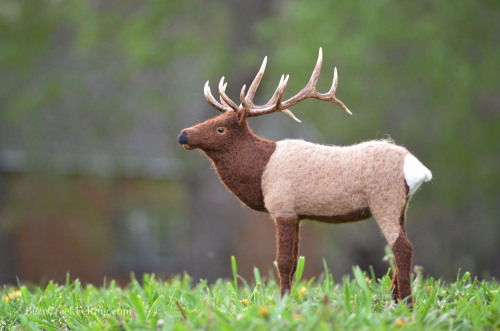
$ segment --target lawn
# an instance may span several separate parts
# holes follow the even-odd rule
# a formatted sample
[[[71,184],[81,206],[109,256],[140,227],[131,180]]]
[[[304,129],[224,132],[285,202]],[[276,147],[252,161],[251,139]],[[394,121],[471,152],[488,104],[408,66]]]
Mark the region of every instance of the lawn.
[[[391,297],[389,272],[378,280],[371,270],[365,272],[354,266],[352,275],[334,281],[325,262],[325,272],[315,278],[306,280],[301,277],[305,260],[300,258],[295,282],[291,294],[279,301],[279,286],[273,277],[263,278],[258,269],[254,269],[254,280],[245,280],[238,276],[235,258],[231,260],[233,279],[220,279],[211,285],[202,280],[195,280],[186,275],[179,275],[167,280],[159,279],[151,274],[145,274],[139,279],[132,275],[130,284],[122,289],[113,280],[107,281],[100,287],[89,285],[83,286],[79,280],[72,280],[68,274],[65,285],[51,282],[44,286],[21,284],[15,287],[3,287],[0,291],[2,298],[0,305],[1,329],[38,330],[82,329],[125,330],[209,330],[278,330],[282,329],[315,330],[386,330],[390,329],[413,330],[500,330],[500,303],[499,284],[497,280],[480,281],[469,274],[458,271],[456,281],[448,283],[431,277],[426,279],[420,273],[414,274],[413,287],[415,302],[414,310],[410,312],[404,304],[393,304]]]

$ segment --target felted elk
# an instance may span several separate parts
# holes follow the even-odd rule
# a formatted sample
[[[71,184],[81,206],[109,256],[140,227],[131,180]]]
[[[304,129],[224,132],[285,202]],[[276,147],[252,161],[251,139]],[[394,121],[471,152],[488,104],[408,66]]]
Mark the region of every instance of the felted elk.
[[[223,114],[181,131],[177,141],[187,150],[199,148],[212,162],[223,183],[243,204],[257,211],[269,213],[275,221],[277,237],[277,258],[281,297],[290,290],[293,277],[296,271],[299,246],[299,223],[306,219],[335,224],[362,220],[374,217],[394,253],[396,267],[392,280],[394,301],[406,299],[408,304],[412,305],[410,278],[413,248],[407,237],[405,227],[405,216],[410,198],[423,182],[431,180],[431,172],[407,150],[388,141],[369,141],[346,147],[321,145],[299,140],[270,141],[255,135],[247,125],[247,118],[281,111],[298,121],[288,108],[307,98],[314,98],[335,103],[351,115],[347,107],[334,96],[338,81],[335,67],[332,88],[326,94],[318,93],[315,88],[322,65],[322,51],[320,47],[317,63],[308,84],[296,95],[287,100],[282,100],[289,76],[282,76],[278,87],[269,102],[263,105],[254,105],[253,100],[266,66],[266,57],[247,94],[245,85],[241,90],[239,106],[225,94],[226,84],[222,76],[219,85],[220,103],[212,96],[208,80],[203,91],[207,101]]]

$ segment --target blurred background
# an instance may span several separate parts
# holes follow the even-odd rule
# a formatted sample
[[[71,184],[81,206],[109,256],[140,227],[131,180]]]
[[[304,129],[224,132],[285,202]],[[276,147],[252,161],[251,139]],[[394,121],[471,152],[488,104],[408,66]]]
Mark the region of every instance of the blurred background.
[[[183,150],[176,142],[180,130],[219,114],[203,98],[203,85],[208,79],[215,88],[221,76],[227,76],[229,96],[237,100],[241,86],[251,82],[266,54],[269,64],[255,101],[267,102],[283,74],[291,74],[285,98],[297,93],[307,82],[315,64],[319,47],[323,47],[324,63],[317,90],[326,91],[330,87],[334,65],[340,73],[337,95],[355,114],[348,117],[338,106],[313,100],[302,102],[292,110],[304,122],[298,123],[279,113],[248,120],[256,134],[272,139],[299,138],[319,143],[343,145],[390,137],[416,155],[433,172],[434,180],[424,185],[411,202],[407,217],[407,231],[415,250],[414,263],[423,267],[424,274],[453,280],[459,267],[481,277],[500,275],[500,1],[327,1],[241,0],[191,1],[128,1],[0,0],[0,283],[15,283],[17,278],[37,283],[50,279],[63,282],[67,272],[85,282],[101,284],[105,276],[126,282],[130,273],[154,272],[165,277],[182,272],[211,281],[231,274],[230,255],[236,256],[240,274],[251,280],[253,266],[272,274],[275,255],[275,229],[269,216],[246,209],[223,187],[208,160],[200,152]],[[323,257],[337,279],[359,264],[365,270],[372,264],[378,276],[387,272],[388,264],[383,261],[385,242],[374,221],[334,226],[304,221],[300,254],[306,257],[305,277],[317,276],[323,271]]]

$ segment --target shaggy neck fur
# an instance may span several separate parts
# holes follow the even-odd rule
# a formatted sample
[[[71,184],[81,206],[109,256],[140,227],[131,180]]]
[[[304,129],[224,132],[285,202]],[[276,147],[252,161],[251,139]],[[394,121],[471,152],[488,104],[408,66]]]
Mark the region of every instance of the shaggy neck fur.
[[[261,182],[264,170],[271,156],[274,152],[276,148],[276,142],[257,137],[247,126],[244,137],[243,135],[239,140],[227,145],[227,148],[216,150],[204,150],[204,152],[213,163],[219,176],[226,187],[241,200],[244,204],[253,209],[259,211],[266,212]],[[242,124],[246,126],[246,123]]]

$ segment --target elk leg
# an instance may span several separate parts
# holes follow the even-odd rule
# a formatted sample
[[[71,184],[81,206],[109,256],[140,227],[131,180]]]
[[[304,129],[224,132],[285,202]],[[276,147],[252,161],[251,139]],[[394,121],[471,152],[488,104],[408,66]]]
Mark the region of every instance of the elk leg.
[[[293,257],[294,261],[294,265],[292,271],[290,279],[290,281],[293,281],[293,278],[296,272],[298,261],[299,254],[298,256],[299,248],[299,242],[300,238],[299,233],[299,223],[297,222],[296,226],[294,242],[294,249],[293,253],[294,253]]]
[[[392,282],[391,283],[391,287],[393,290],[392,297],[395,302],[397,302],[399,297],[398,280],[398,270],[396,267],[395,270],[393,274]]]
[[[282,299],[286,292],[290,292],[293,273],[297,263],[295,253],[294,254],[296,243],[296,235],[298,222],[296,218],[278,218],[276,220],[277,248],[277,259],[278,271],[280,279],[280,296]]]
[[[411,277],[410,279],[413,251],[413,247],[408,240],[406,235],[405,224],[406,212],[409,200],[408,195],[409,188],[405,184],[406,192],[398,192],[403,194],[407,197],[401,200],[401,204],[399,208],[394,208],[388,209],[385,207],[389,198],[383,194],[375,196],[373,201],[370,204],[370,209],[392,250],[394,255],[396,266],[392,281],[393,293],[392,297],[396,302],[405,298],[409,308],[412,309],[411,284]],[[397,192],[392,192],[396,195],[399,193]]]
[[[396,264],[395,287],[395,292],[393,292],[393,298],[397,288],[397,298],[400,300],[407,298],[408,305],[411,309],[413,304],[411,294],[411,276],[410,278],[413,252],[413,246],[408,240],[405,233],[401,232],[392,247]]]

